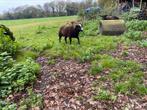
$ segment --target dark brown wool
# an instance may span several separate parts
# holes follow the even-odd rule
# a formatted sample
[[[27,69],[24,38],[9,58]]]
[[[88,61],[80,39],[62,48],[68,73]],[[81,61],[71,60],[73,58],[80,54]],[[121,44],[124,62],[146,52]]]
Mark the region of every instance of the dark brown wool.
[[[73,38],[77,38],[79,44],[80,44],[79,35],[79,34],[82,30],[83,32],[82,25],[76,22],[71,22],[69,23],[68,23],[60,27],[59,32],[59,42],[61,42],[61,38],[64,37],[65,39],[66,44],[67,42],[67,38],[69,38],[70,42],[71,45],[72,39]]]
[[[103,20],[116,20],[120,18],[116,16],[114,16],[108,15],[105,15],[101,16]]]

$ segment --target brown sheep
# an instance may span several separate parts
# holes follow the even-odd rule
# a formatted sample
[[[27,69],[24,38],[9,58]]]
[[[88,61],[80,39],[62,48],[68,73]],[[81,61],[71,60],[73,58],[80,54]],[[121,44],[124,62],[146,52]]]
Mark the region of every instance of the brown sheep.
[[[65,41],[67,44],[67,37],[69,37],[70,43],[71,45],[72,39],[73,38],[77,38],[78,40],[78,42],[80,45],[79,34],[82,30],[83,31],[82,25],[79,23],[73,21],[71,22],[66,24],[61,27],[60,26],[59,35],[59,42],[61,42],[62,35],[64,38],[65,36]]]

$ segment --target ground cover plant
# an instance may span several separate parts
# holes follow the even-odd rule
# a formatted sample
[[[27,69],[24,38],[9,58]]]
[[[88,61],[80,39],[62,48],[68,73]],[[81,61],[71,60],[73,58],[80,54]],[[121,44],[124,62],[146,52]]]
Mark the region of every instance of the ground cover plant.
[[[13,23],[10,21],[1,21],[1,23],[9,27],[14,33],[16,40],[19,45],[19,50],[15,54],[15,59],[8,52],[4,52],[0,54],[0,74],[0,81],[8,85],[0,91],[2,97],[8,97],[0,102],[0,107],[7,108],[11,107],[15,110],[17,107],[25,109],[38,107],[48,109],[56,109],[55,107],[63,106],[63,108],[72,109],[113,109],[115,108],[119,110],[130,109],[135,109],[137,108],[142,109],[146,107],[145,103],[147,92],[146,75],[147,69],[145,56],[147,56],[146,47],[146,35],[141,33],[146,30],[146,21],[128,21],[126,24],[128,28],[128,32],[120,36],[105,36],[98,34],[99,19],[95,20],[85,21],[83,22],[84,30],[80,35],[81,45],[77,45],[77,40],[74,38],[72,44],[66,44],[63,40],[59,44],[58,35],[59,27],[67,22],[78,19],[75,15],[70,17],[59,17],[49,18],[14,20]],[[20,102],[15,102],[14,99],[18,97],[16,94],[22,94],[20,91],[24,91],[25,86],[33,88],[32,91],[25,93],[29,95],[25,96],[21,95],[22,101]],[[12,99],[11,99],[8,94],[15,92]],[[35,60],[40,64],[41,70]],[[33,83],[35,79],[37,83]],[[13,91],[14,87],[16,91]],[[13,104],[10,103],[12,100]]]

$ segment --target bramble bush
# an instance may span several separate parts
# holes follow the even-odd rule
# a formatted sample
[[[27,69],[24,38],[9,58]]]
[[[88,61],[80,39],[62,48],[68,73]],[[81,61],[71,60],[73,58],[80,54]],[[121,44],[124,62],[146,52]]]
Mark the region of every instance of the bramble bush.
[[[38,73],[39,69],[39,65],[36,63],[30,58],[28,59],[24,62],[17,63],[13,60],[11,56],[10,57],[7,53],[4,53],[0,54],[0,64],[2,65],[0,71],[0,97],[5,97],[11,93],[14,92],[20,91],[24,89],[25,85],[30,84],[30,82],[33,83],[33,82],[36,78],[36,74]]]
[[[40,69],[39,65],[32,59],[27,57],[25,61],[23,62],[16,62],[14,59],[15,55],[16,57],[18,53],[17,52],[19,48],[19,47],[18,43],[11,40],[9,36],[4,34],[4,29],[2,28],[0,28],[0,100],[0,110],[15,110],[17,109],[17,105],[16,104],[5,101],[5,98],[12,93],[18,92],[25,89],[26,86],[32,84],[35,79],[37,74]]]
[[[12,55],[13,57],[15,55],[18,50],[19,45],[18,44],[17,42],[12,41],[8,35],[2,34],[4,33],[4,29],[2,28],[0,28],[0,54],[2,52],[6,52]]]

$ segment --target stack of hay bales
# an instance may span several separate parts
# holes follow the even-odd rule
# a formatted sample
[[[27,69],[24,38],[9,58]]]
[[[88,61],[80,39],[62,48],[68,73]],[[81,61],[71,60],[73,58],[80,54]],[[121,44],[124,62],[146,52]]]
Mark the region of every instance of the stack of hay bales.
[[[101,20],[100,23],[99,27],[100,33],[100,34],[105,35],[119,35],[123,34],[126,30],[126,28],[124,20]]]

